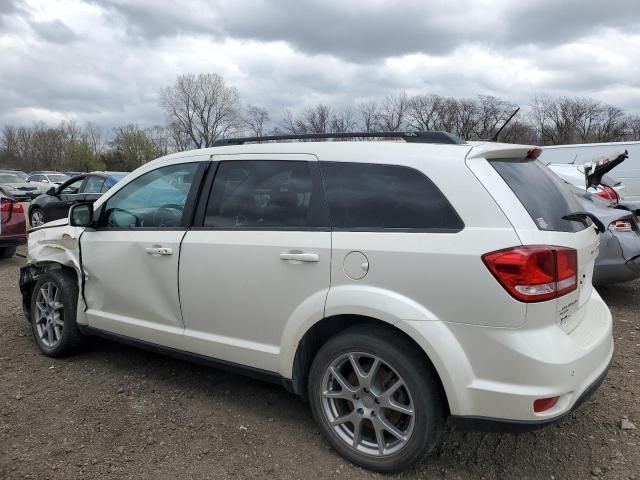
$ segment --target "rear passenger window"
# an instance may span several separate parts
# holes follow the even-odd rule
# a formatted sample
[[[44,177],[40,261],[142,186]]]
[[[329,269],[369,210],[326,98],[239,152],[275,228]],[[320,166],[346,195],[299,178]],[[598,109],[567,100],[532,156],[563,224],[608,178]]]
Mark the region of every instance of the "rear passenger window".
[[[105,180],[103,177],[97,176],[90,176],[86,182],[84,189],[84,193],[100,193]]]
[[[448,232],[460,231],[464,226],[462,221],[446,198],[430,179],[417,170],[403,166],[359,163],[321,162],[321,169],[327,203],[330,211],[332,223],[335,228],[358,230],[385,229],[413,229]]]
[[[293,229],[317,226],[314,219],[318,193],[314,193],[314,186],[310,162],[300,161],[225,161],[220,163],[213,185],[203,226],[228,229],[239,228],[251,229],[256,228],[288,228]]]

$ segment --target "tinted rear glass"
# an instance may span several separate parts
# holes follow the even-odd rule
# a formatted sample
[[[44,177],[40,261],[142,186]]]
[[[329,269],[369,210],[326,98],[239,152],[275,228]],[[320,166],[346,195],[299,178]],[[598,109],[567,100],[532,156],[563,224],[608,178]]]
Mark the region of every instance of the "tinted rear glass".
[[[491,164],[513,191],[541,231],[577,232],[591,225],[589,219],[584,222],[566,220],[561,217],[580,210],[575,194],[551,171],[547,167],[537,160],[490,160]]]
[[[327,202],[330,211],[332,223],[335,228],[358,230],[385,229],[411,229],[453,232],[461,230],[464,225],[452,206],[433,182],[418,170],[402,166],[377,164],[332,162],[320,162]]]

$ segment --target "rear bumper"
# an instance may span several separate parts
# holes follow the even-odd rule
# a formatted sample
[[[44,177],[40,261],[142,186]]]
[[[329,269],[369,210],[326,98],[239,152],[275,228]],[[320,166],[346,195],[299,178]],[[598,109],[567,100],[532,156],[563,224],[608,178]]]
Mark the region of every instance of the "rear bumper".
[[[571,408],[564,413],[551,419],[537,420],[508,420],[496,418],[465,416],[452,416],[451,421],[457,428],[467,431],[519,433],[539,429],[556,422],[574,411],[592,396],[604,381],[608,372],[610,366],[610,362],[600,375],[578,398]]]
[[[520,329],[497,328],[439,322],[403,322],[405,329],[426,351],[440,376],[447,398],[450,412],[456,423],[469,426],[494,425],[489,429],[497,429],[496,424],[515,425],[528,428],[544,425],[555,421],[572,411],[592,393],[604,378],[613,355],[612,320],[610,311],[594,288],[584,306],[584,314],[579,324],[568,333],[555,321],[538,326],[526,326]],[[560,400],[551,408],[543,412],[533,412],[534,400],[558,396]]]
[[[27,235],[20,235],[18,236],[0,237],[0,248],[20,246],[21,245],[26,244],[27,240]]]

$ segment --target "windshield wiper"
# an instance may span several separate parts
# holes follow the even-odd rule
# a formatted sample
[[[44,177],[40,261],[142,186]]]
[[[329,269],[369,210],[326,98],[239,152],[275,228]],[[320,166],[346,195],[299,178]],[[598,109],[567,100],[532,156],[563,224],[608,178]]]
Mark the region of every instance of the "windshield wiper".
[[[561,218],[571,221],[577,221],[582,223],[587,226],[589,225],[586,221],[587,218],[591,220],[597,228],[599,233],[604,233],[606,229],[604,225],[601,220],[597,218],[594,214],[587,212],[581,211],[577,211],[566,215]]]

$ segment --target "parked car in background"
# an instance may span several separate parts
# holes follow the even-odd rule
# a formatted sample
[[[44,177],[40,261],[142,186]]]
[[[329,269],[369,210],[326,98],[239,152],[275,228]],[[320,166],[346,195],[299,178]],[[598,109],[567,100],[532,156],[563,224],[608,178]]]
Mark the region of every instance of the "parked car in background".
[[[10,198],[0,193],[0,259],[8,258],[16,254],[16,247],[27,242],[25,213],[22,204],[14,198]]]
[[[591,282],[599,241],[593,223],[559,179],[536,158],[541,150],[530,146],[464,141],[444,132],[373,132],[292,137],[260,138],[273,143],[248,144],[256,139],[224,139],[211,148],[173,154],[145,164],[94,203],[73,205],[68,218],[34,229],[29,235],[29,263],[21,268],[20,287],[35,343],[43,354],[54,357],[70,354],[86,334],[101,335],[186,358],[237,369],[279,383],[307,399],[319,429],[337,452],[358,465],[384,472],[399,471],[418,461],[438,444],[448,418],[463,429],[532,429],[566,417],[595,391],[605,377],[613,354],[612,316]],[[349,135],[362,138],[396,137],[406,142],[358,141],[307,141]]]
[[[29,201],[34,198],[43,193],[48,185],[34,182],[27,182],[18,172],[6,171],[0,171],[0,193],[21,201]]]
[[[59,186],[52,186],[43,194],[34,199],[29,206],[29,217],[31,227],[36,227],[53,220],[66,217],[69,209],[72,205],[83,202],[93,202],[125,176],[127,172],[93,172],[74,177]]]
[[[562,145],[545,147],[540,158],[543,163],[564,163],[583,164],[599,157],[613,157],[622,151],[628,151],[629,158],[614,171],[610,175],[625,185],[625,202],[631,209],[640,209],[640,141],[633,142],[622,142]]]
[[[640,277],[640,230],[636,216],[630,211],[614,207],[610,203],[596,195],[585,192],[569,184],[568,187],[574,190],[583,211],[590,213],[602,224],[603,230],[600,234],[600,240],[599,253],[595,263],[593,278],[593,284],[599,286],[630,281]]]
[[[615,205],[625,201],[625,187],[623,183],[610,175],[606,174],[602,176],[599,184],[591,185],[587,188],[585,178],[585,169],[584,165],[565,164],[548,164],[547,166],[563,179],[575,187],[596,195],[608,202]]]
[[[25,181],[27,180],[28,174],[23,171],[19,170],[11,169],[0,169],[0,174],[4,173],[8,173],[16,175],[21,179]]]
[[[59,172],[47,171],[40,172],[34,172],[30,173],[27,179],[27,182],[31,182],[42,183],[53,185],[59,185],[67,181],[70,177],[67,175]]]
[[[65,171],[64,174],[70,177],[74,177],[80,175],[86,174],[88,172],[70,171]]]

